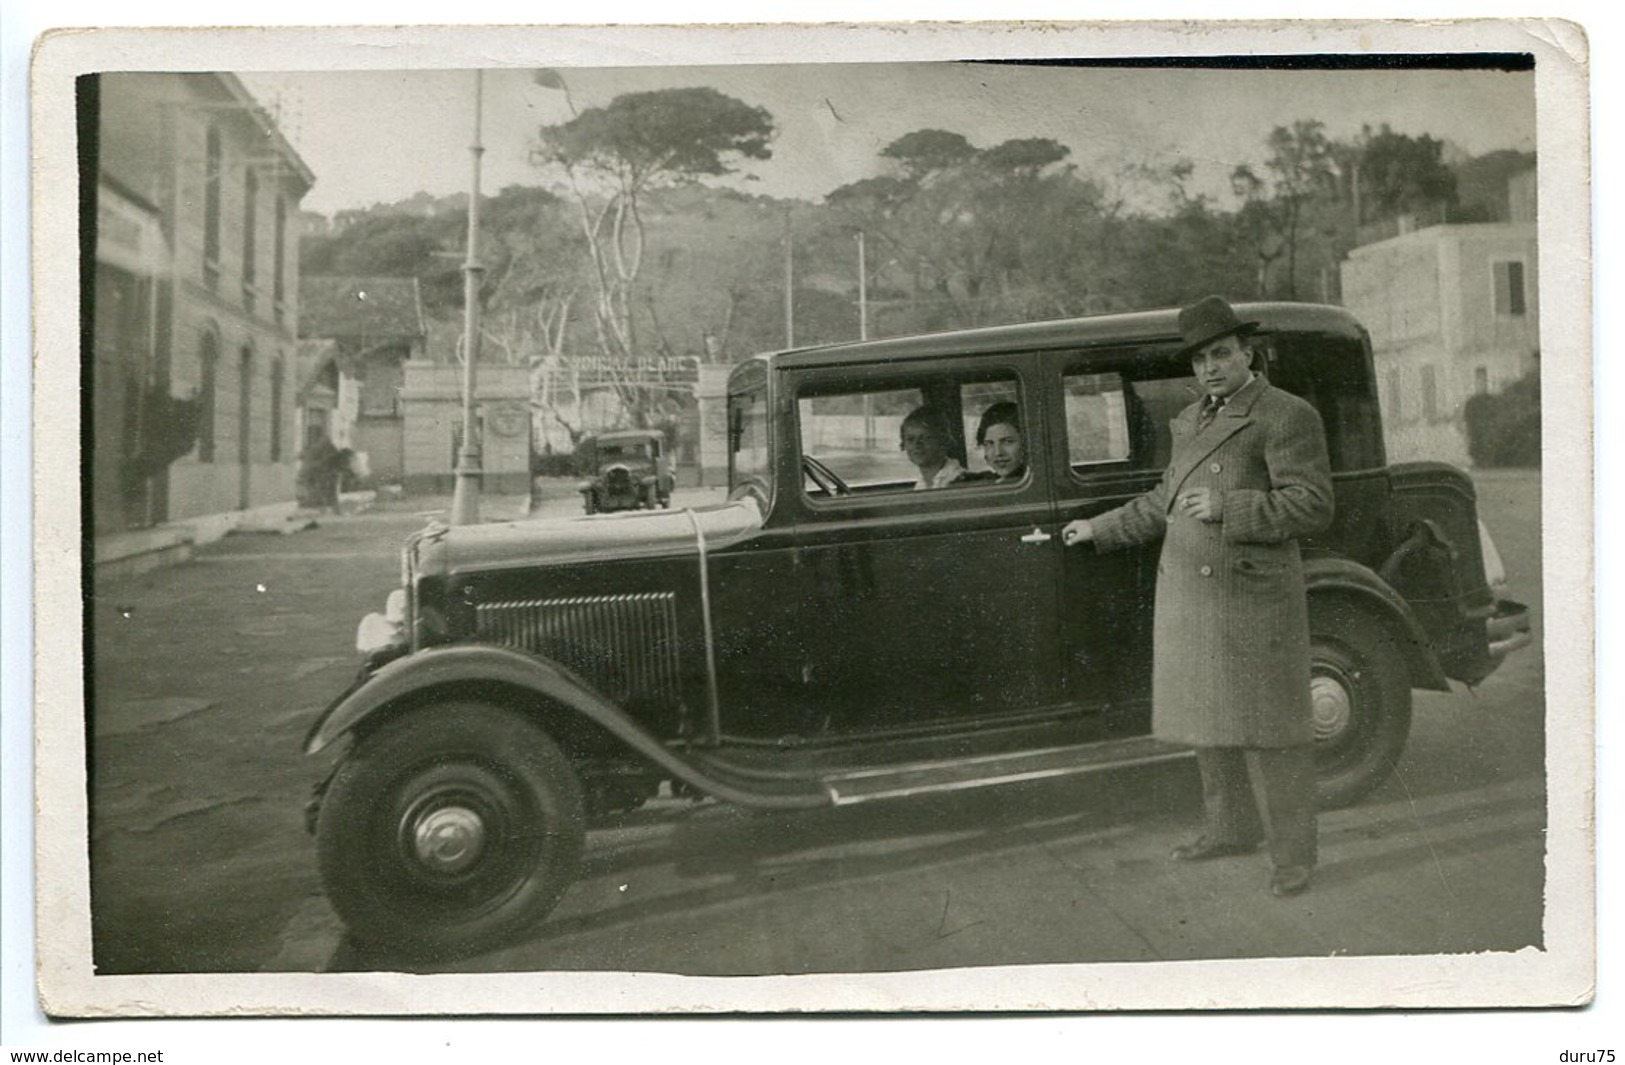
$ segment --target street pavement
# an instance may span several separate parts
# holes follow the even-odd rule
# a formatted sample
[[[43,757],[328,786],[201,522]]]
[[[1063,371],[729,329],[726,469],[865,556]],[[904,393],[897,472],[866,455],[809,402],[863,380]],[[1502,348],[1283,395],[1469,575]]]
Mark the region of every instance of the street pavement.
[[[291,535],[237,534],[199,549],[192,562],[131,578],[96,583],[91,608],[90,729],[92,929],[99,972],[254,971],[279,951],[282,928],[309,902],[321,900],[312,840],[303,827],[304,801],[331,764],[302,754],[304,732],[356,674],[355,625],[399,584],[399,548],[409,534],[449,511],[449,498],[388,499],[361,513],[315,515],[309,527]],[[554,516],[581,512],[574,482],[545,484],[535,512]],[[719,489],[680,489],[677,506],[718,499]],[[483,514],[511,515],[512,501],[488,500]]]
[[[1418,693],[1412,741],[1396,776],[1365,803],[1322,817],[1322,863],[1312,892],[1290,901],[1270,898],[1263,855],[1173,868],[1165,852],[1189,831],[1199,800],[1193,763],[1181,762],[1011,788],[787,815],[662,800],[590,833],[581,877],[538,933],[503,950],[439,967],[442,971],[621,970],[714,974],[858,971],[1056,962],[1510,950],[1541,943],[1545,847],[1543,662],[1533,648],[1518,655],[1476,692]],[[355,954],[323,895],[302,817],[305,798],[328,764],[300,753],[303,731],[354,674],[353,627],[397,583],[399,542],[447,501],[394,500],[364,514],[325,518],[297,536],[231,536],[186,565],[97,587],[94,605],[91,852],[95,959],[101,973],[406,968],[398,959]],[[1540,598],[1538,477],[1517,472],[1480,478],[1481,509],[1507,559],[1514,596],[1536,605]],[[541,504],[543,513],[576,514],[580,504],[562,488]],[[676,502],[716,498],[716,491],[688,490]]]

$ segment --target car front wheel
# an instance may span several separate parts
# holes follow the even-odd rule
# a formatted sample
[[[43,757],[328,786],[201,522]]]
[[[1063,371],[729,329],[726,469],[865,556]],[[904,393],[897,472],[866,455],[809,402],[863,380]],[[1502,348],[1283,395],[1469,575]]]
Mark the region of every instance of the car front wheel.
[[[1343,807],[1361,798],[1381,784],[1393,770],[1407,741],[1411,718],[1411,693],[1406,663],[1382,624],[1363,611],[1333,608],[1311,615],[1311,702],[1313,714],[1318,796],[1322,808]]]
[[[361,740],[328,787],[318,822],[318,857],[329,899],[357,944],[407,956],[454,957],[502,945],[550,913],[575,876],[584,839],[582,791],[572,766],[548,736],[519,714],[483,703],[461,701],[429,705],[389,722]]]

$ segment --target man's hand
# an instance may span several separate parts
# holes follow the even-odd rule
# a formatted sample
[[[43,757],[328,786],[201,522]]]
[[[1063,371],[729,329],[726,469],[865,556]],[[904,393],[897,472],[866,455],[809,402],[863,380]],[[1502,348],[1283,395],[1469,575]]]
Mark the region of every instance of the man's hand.
[[[1091,542],[1094,538],[1094,532],[1091,522],[1087,519],[1078,519],[1067,524],[1062,531],[1063,543],[1067,546]]]
[[[1222,520],[1222,500],[1219,492],[1208,488],[1196,488],[1180,495],[1176,502],[1175,511],[1182,516],[1193,517],[1205,522],[1218,522]]]

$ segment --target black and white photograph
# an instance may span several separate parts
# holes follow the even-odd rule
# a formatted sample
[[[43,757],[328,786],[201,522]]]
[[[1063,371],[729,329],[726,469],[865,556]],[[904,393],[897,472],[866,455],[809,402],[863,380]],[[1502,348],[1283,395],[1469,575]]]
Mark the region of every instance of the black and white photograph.
[[[36,502],[36,617],[39,762],[39,965],[48,1011],[65,1017],[242,1013],[606,1013],[1580,1006],[1593,988],[1589,281],[1581,39],[1563,24],[1504,24],[1080,29],[845,29],[114,31],[46,41],[36,65],[35,320],[63,343],[35,397]]]

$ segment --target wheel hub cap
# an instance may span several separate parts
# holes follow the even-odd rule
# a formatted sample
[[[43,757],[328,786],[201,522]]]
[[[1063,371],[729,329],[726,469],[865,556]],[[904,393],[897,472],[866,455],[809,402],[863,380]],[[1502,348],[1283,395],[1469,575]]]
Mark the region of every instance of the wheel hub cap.
[[[1311,698],[1315,739],[1322,741],[1334,738],[1342,733],[1349,725],[1352,715],[1352,700],[1348,688],[1336,677],[1316,675],[1311,682]]]
[[[475,811],[459,806],[439,808],[420,820],[414,829],[414,844],[418,859],[431,869],[447,873],[461,872],[476,862],[484,846],[485,824]]]

